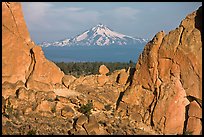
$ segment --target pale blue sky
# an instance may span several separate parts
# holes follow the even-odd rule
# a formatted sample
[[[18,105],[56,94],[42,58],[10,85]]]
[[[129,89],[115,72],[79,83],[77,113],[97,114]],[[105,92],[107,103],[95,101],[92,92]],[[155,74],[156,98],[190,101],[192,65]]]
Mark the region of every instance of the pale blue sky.
[[[45,41],[54,41],[62,39],[67,38],[73,37],[93,27],[99,23],[105,24],[106,25],[113,30],[130,36],[138,36],[143,38],[147,38],[151,39],[157,32],[163,30],[167,33],[171,30],[176,28],[180,23],[180,22],[186,15],[199,8],[202,4],[202,2],[58,2],[22,2],[23,10],[25,19],[32,39],[37,43]]]

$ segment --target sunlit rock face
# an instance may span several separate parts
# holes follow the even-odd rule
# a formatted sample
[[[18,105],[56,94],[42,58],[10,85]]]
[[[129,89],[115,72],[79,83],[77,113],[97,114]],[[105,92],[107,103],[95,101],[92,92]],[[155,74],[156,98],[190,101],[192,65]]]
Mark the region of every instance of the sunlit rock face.
[[[60,83],[62,78],[64,74],[60,70],[55,64],[47,60],[44,56],[44,54],[39,46],[36,46],[32,41],[29,34],[28,30],[26,26],[22,11],[21,4],[13,2],[3,2],[2,5],[2,83],[6,81],[13,83],[17,82],[19,80],[23,81],[27,87],[35,89],[42,89],[42,85],[46,85],[45,91],[53,89],[53,84]]]
[[[202,6],[198,10],[190,14],[180,23],[179,27],[165,35],[166,34],[162,31],[156,34],[154,38],[146,45],[143,52],[140,56],[139,60],[136,65],[136,71],[134,75],[133,82],[131,89],[124,94],[123,101],[126,102],[132,102],[143,105],[142,112],[143,120],[159,131],[165,134],[183,134],[183,132],[194,132],[198,133],[201,132],[201,129],[192,130],[192,126],[189,126],[192,121],[195,126],[196,120],[189,120],[190,116],[184,117],[188,112],[188,104],[193,101],[196,101],[202,107],[202,44],[201,36],[202,22]],[[200,120],[203,119],[198,117],[198,125],[200,125]],[[186,121],[188,122],[186,126]],[[151,96],[155,96],[151,98]]]

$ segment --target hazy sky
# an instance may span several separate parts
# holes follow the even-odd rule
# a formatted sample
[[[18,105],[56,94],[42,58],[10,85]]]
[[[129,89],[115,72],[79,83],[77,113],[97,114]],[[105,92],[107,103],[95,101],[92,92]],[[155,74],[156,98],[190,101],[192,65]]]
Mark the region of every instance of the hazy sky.
[[[100,23],[104,24],[113,30],[130,36],[138,36],[144,38],[151,38],[159,31],[163,30],[167,33],[171,30],[176,28],[180,23],[180,22],[186,15],[199,8],[202,4],[202,2],[136,2],[62,2],[22,2],[23,10],[25,19],[32,39],[37,43],[45,41],[54,41],[73,37],[91,28]]]

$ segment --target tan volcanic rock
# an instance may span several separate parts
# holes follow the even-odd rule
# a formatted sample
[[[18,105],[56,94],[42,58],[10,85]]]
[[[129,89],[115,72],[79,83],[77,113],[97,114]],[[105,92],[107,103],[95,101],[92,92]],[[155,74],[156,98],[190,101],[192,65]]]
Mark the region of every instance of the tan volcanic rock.
[[[34,65],[33,71],[28,78],[27,86],[32,89],[47,91],[48,90],[52,90],[53,86],[51,86],[57,83],[61,83],[61,81],[63,77],[64,74],[63,73],[54,63],[46,59],[43,52],[41,47],[37,46],[36,45],[33,49],[33,51],[35,55],[35,67]]]
[[[202,118],[202,109],[198,104],[196,101],[192,101],[189,106],[189,109],[188,113],[189,117],[193,117]]]
[[[196,100],[198,102],[202,102],[202,43],[201,39],[202,17],[202,7],[196,11],[188,15],[181,23],[179,27],[174,30],[170,31],[166,36],[163,31],[156,34],[152,41],[147,44],[136,65],[136,70],[134,76],[132,85],[131,90],[127,90],[124,94],[123,101],[129,103],[133,102],[133,104],[140,104],[143,106],[141,115],[145,120],[145,117],[149,118],[149,124],[159,131],[164,134],[183,134],[184,122],[189,118],[185,118],[186,111],[186,107],[192,100]],[[151,103],[147,107],[144,102],[144,98],[146,98],[150,95],[143,91],[145,91],[154,94],[154,98],[148,101]],[[194,133],[200,133],[200,123],[196,123],[196,120],[188,120],[188,123],[192,123],[197,126],[198,126]],[[196,115],[192,111],[200,112],[199,107],[192,104],[193,108],[189,110],[191,115]],[[192,130],[193,127],[188,124],[187,123],[187,127]],[[187,97],[191,97],[192,99],[188,101]],[[148,116],[143,115],[148,113]]]
[[[22,11],[21,4],[13,2],[3,2],[2,5],[2,82],[7,81],[13,83],[17,82],[19,80],[23,81],[27,87],[32,88],[38,90],[43,90],[45,91],[53,89],[52,85],[57,83],[61,83],[61,80],[64,74],[55,64],[49,61],[45,58],[41,48],[37,46],[31,41],[28,30],[25,23]]]
[[[7,3],[3,2],[2,5],[2,82],[7,81],[14,83],[18,80],[22,80],[25,84],[26,80],[26,75],[28,72],[31,60],[30,54],[30,50],[32,46],[34,46],[31,42],[29,34],[21,11],[21,7],[20,3],[11,3],[13,2]]]
[[[201,135],[202,133],[202,124],[201,120],[195,117],[190,117],[188,120],[187,127],[186,132],[187,130],[187,133],[194,135]]]
[[[109,70],[105,65],[101,65],[99,68],[99,73],[103,75],[106,75],[109,71]]]
[[[120,71],[118,83],[124,85],[126,84],[129,76],[128,71],[127,73],[125,69],[123,69]]]
[[[98,81],[98,85],[101,86],[103,86],[107,81],[108,83],[109,77],[105,75],[104,75],[99,75],[97,81]]]
[[[74,76],[70,75],[64,75],[64,77],[62,78],[62,82],[68,89],[69,87],[69,86],[76,78]]]

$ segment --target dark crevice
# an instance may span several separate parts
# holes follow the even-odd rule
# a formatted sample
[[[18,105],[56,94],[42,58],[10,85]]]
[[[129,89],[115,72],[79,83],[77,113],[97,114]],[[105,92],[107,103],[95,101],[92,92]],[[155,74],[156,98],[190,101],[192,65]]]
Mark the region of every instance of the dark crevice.
[[[119,83],[120,74],[119,73],[116,79],[116,82]]]
[[[201,38],[203,35],[202,34],[202,6],[197,10],[195,20],[195,29],[196,27],[199,31],[200,29],[201,34]],[[202,42],[202,38],[201,39]]]
[[[160,59],[172,60],[172,58],[168,57],[163,57]]]
[[[154,124],[153,119],[153,114],[158,100],[157,95],[158,97],[157,93],[158,94],[156,90],[158,89],[156,87],[154,93],[153,91],[154,97],[153,102],[151,104],[150,109],[153,105],[152,111],[150,115],[150,124],[153,128]]]
[[[182,31],[179,38],[179,44],[176,49],[177,49],[179,45],[182,45],[182,41],[183,33],[185,29],[182,25],[181,28],[182,26]]]
[[[84,126],[84,123],[82,126],[87,134],[88,135],[89,135],[88,132]]]
[[[142,88],[146,90],[151,91],[150,89],[145,87],[142,85]],[[150,86],[149,83],[148,85]]]
[[[119,105],[122,100],[122,98],[124,94],[125,90],[124,92],[120,92],[119,96],[116,102],[116,111],[118,109]]]
[[[127,82],[127,83],[130,82],[130,85],[129,86],[133,85],[132,84],[134,74],[136,70],[135,68],[130,68],[129,76]]]
[[[62,84],[63,85],[67,88],[69,89],[69,85],[67,86],[63,81]]]
[[[29,71],[31,68],[31,71],[26,79],[25,85],[27,88],[27,83],[34,71],[35,67],[36,61],[34,53],[32,49],[30,49],[31,61],[31,63],[29,67]]]
[[[17,36],[13,31],[9,29],[6,25],[2,24],[3,28],[4,26],[8,31]]]
[[[185,118],[183,130],[183,134],[186,133],[187,123],[189,117],[188,116],[189,106],[191,105],[187,105],[185,108]]]
[[[202,108],[202,100],[195,97],[189,95],[188,97],[187,95],[187,98],[190,102],[195,101],[196,101],[201,108]]]

